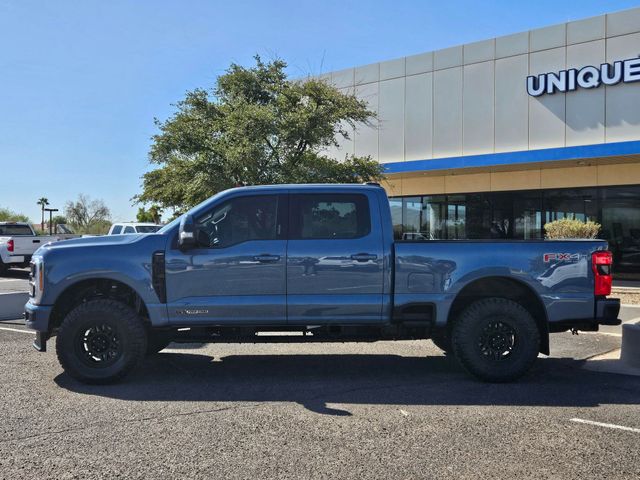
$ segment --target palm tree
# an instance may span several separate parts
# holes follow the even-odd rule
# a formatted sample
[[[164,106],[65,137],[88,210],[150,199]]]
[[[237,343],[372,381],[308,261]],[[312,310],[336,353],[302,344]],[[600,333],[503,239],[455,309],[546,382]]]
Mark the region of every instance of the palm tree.
[[[49,205],[49,200],[45,197],[43,197],[38,200],[37,205],[41,205],[41,214],[42,212],[41,219],[41,230],[44,230],[44,212],[45,206]]]

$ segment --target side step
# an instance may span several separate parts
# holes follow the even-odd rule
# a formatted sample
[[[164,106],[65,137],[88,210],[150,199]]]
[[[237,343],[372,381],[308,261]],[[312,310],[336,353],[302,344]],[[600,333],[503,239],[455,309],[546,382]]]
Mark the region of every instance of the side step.
[[[196,342],[209,343],[298,343],[321,342],[372,342],[384,340],[412,340],[429,338],[431,326],[422,322],[417,322],[414,326],[411,321],[396,325],[374,326],[369,325],[357,326],[352,325],[348,326],[333,325],[318,327],[311,326],[293,330],[291,326],[274,327],[237,328],[233,327],[202,327],[182,328],[175,330],[172,336],[175,343],[192,343]]]

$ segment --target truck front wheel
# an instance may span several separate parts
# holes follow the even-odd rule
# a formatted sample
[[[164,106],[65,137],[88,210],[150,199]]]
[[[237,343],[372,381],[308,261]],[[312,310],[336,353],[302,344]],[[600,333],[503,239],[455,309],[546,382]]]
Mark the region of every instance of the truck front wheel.
[[[56,346],[56,350],[59,361],[67,374],[83,383],[100,384],[111,383],[119,380],[132,370],[145,355],[147,347],[146,332],[141,318],[127,305],[117,301],[108,299],[98,299],[85,302],[74,308],[64,319],[58,331]]]
[[[452,345],[454,355],[467,371],[483,381],[496,382],[507,382],[515,380],[524,375],[531,367],[537,357],[540,344],[540,335],[535,320],[527,310],[517,302],[502,298],[486,298],[475,302],[468,306],[455,321],[452,330]]]

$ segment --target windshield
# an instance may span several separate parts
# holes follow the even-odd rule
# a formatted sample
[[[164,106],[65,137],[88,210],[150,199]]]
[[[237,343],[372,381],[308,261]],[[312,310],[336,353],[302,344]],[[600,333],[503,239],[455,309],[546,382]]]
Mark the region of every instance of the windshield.
[[[154,226],[137,226],[136,229],[137,233],[154,233],[160,230],[161,227],[156,225],[152,225]]]
[[[34,235],[32,229],[27,225],[0,225],[0,235],[21,236],[30,236]]]
[[[164,234],[170,230],[175,226],[179,224],[182,217],[182,215],[181,215],[158,230],[158,233]]]
[[[203,201],[186,212],[192,214],[200,209],[201,206],[207,205],[214,201],[218,197],[226,191],[222,191],[207,199]],[[164,234],[179,224],[184,214],[179,216],[167,224],[158,231],[158,233]]]

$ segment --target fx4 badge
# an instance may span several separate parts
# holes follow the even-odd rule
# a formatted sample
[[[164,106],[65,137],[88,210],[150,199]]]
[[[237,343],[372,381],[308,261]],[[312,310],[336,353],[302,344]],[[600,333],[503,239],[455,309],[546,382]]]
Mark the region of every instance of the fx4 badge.
[[[585,255],[577,253],[544,253],[543,258],[545,263],[548,263],[552,261],[577,262]]]

